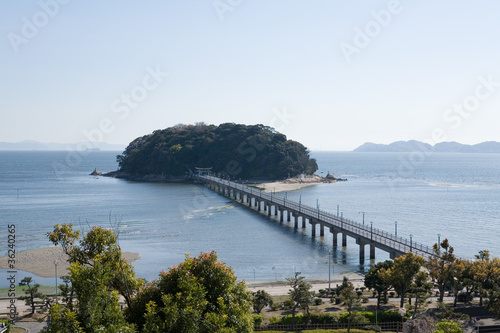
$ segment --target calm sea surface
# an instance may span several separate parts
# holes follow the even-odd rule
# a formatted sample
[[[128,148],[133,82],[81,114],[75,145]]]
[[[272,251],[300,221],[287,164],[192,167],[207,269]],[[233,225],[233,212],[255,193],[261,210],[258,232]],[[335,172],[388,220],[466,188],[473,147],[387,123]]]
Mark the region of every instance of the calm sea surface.
[[[51,246],[45,234],[57,223],[72,223],[79,229],[87,231],[94,225],[112,228],[119,234],[120,245],[124,251],[140,252],[142,258],[134,263],[138,276],[151,280],[157,277],[158,272],[182,261],[187,251],[193,255],[215,249],[221,259],[233,268],[239,278],[251,281],[282,279],[292,276],[294,271],[300,271],[308,278],[328,279],[328,255],[332,242],[331,234],[312,240],[308,231],[296,230],[244,208],[201,186],[190,184],[160,184],[140,183],[88,175],[93,170],[111,171],[117,168],[115,157],[119,152],[70,153],[66,152],[0,152],[0,229],[0,254],[7,253],[7,225],[15,223],[18,251]],[[409,154],[313,152],[322,174],[330,172],[349,181],[315,186],[287,193],[287,197],[314,206],[319,203],[321,209],[336,213],[338,207],[345,217],[361,222],[365,212],[365,223],[394,233],[396,220],[398,235],[432,246],[439,236],[448,238],[459,257],[470,258],[480,250],[487,249],[495,256],[500,256],[500,154]],[[358,261],[358,248],[349,237],[347,249],[333,255],[335,273],[368,270],[369,260],[361,267]],[[376,260],[385,260],[389,255],[377,249]],[[0,287],[5,286],[4,271],[0,271]],[[53,283],[52,279],[37,278],[38,283]]]

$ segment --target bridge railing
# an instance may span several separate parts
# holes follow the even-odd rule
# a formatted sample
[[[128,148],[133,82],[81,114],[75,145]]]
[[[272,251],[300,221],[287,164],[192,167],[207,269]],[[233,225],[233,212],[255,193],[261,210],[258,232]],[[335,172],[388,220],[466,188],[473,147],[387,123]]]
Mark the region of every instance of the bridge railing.
[[[392,248],[401,252],[406,252],[411,251],[424,257],[428,257],[434,253],[432,248],[423,244],[397,236],[377,228],[354,221],[347,218],[341,217],[314,207],[304,204],[295,202],[282,197],[278,197],[272,193],[264,192],[243,184],[228,180],[221,179],[213,176],[198,176],[200,178],[230,187],[235,189],[271,202],[282,207],[295,210],[302,214],[307,215],[312,218],[315,218],[343,230],[349,231],[358,235]]]

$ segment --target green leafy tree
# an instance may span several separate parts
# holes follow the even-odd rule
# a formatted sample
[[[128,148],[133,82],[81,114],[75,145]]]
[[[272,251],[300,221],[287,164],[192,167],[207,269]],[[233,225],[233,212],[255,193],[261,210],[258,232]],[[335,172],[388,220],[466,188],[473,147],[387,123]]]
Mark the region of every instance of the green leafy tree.
[[[44,328],[41,332],[48,333],[84,333],[83,329],[77,319],[77,314],[71,311],[62,305],[60,304],[55,304],[50,308],[49,313],[51,320],[50,326]]]
[[[255,313],[260,314],[261,310],[268,306],[272,305],[273,301],[272,297],[265,291],[263,290],[257,290],[253,295],[253,308]]]
[[[347,332],[350,332],[353,314],[353,308],[360,306],[360,297],[355,290],[354,285],[350,282],[344,276],[344,281],[346,282],[340,292],[340,297],[347,309],[348,315],[348,328]]]
[[[233,270],[219,261],[216,253],[213,251],[209,253],[202,253],[197,257],[191,257],[187,255],[185,260],[177,266],[170,268],[168,272],[161,272],[159,278],[149,284],[140,291],[133,301],[133,306],[128,312],[129,320],[133,322],[144,332],[243,332],[251,332],[253,328],[251,312],[252,296],[246,289],[246,285],[242,282],[237,283]]]
[[[429,281],[429,276],[427,272],[421,270],[416,274],[413,282],[410,288],[410,292],[415,298],[414,312],[417,313],[419,310],[419,305],[422,309],[425,304],[425,300],[426,300],[433,286]],[[411,297],[410,300],[411,302]]]
[[[391,285],[390,283],[381,272],[385,271],[389,269],[393,266],[393,261],[389,260],[385,260],[387,261],[377,263],[375,266],[371,267],[365,276],[364,284],[367,288],[375,290],[377,293],[377,308],[380,308],[380,303],[382,295],[386,294]]]
[[[415,277],[425,263],[425,259],[410,252],[406,253],[408,254],[395,258],[393,267],[381,272],[383,278],[390,282],[395,291],[400,295],[400,307],[404,307],[404,299],[408,290],[414,281]]]
[[[462,329],[456,322],[449,320],[444,319],[443,321],[439,322],[436,326],[437,330],[436,330],[432,333],[463,333]]]
[[[457,265],[455,265],[456,257],[453,253],[454,251],[453,247],[449,245],[448,239],[444,239],[440,244],[434,244],[433,249],[435,253],[431,256],[427,265],[431,278],[435,280],[437,286],[440,293],[439,296],[439,302],[443,302],[444,293],[445,287],[451,283],[458,275]]]
[[[22,296],[18,298],[21,300],[25,300],[26,305],[31,307],[32,312],[30,313],[35,313],[36,307],[36,299],[38,299],[42,300],[46,296],[40,292],[39,291],[40,284],[34,284],[33,281],[32,277],[24,277],[19,284],[21,286],[27,286],[27,288],[23,289],[24,292],[26,296]]]
[[[113,231],[98,227],[94,227],[79,241],[80,233],[72,230],[72,224],[55,225],[53,232],[47,234],[50,240],[56,245],[60,245],[68,256],[68,260],[71,264],[69,281],[63,289],[67,303],[66,309],[59,312],[68,314],[75,313],[77,322],[79,322],[85,332],[132,332],[134,327],[126,322],[124,314],[120,309],[119,298],[120,294],[130,306],[131,300],[142,283],[141,279],[136,279],[133,268],[121,256],[121,250],[117,242],[117,238]],[[72,294],[76,295],[76,303],[73,303]],[[54,326],[65,324],[53,321]],[[67,316],[59,316],[63,321]]]
[[[313,292],[311,292],[312,285],[307,283],[304,281],[305,277],[300,276],[301,272],[296,272],[294,278],[287,278],[288,283],[291,288],[288,293],[293,303],[292,310],[292,328],[295,324],[295,316],[299,308],[300,308],[306,311],[307,319],[309,319],[310,311],[309,313],[310,307],[313,301]]]
[[[480,305],[484,304],[483,303],[483,298],[487,291],[494,288],[497,277],[500,276],[500,259],[496,258],[491,259],[488,249],[480,252],[475,257],[476,259],[473,264],[472,271],[474,278],[477,282],[480,293]]]
[[[73,310],[74,289],[72,285],[71,284],[71,280],[69,276],[63,276],[62,279],[64,283],[59,285],[59,290],[61,291],[60,293],[62,297],[62,302],[65,303],[69,310]]]
[[[473,271],[474,265],[474,261],[468,260],[457,259],[457,264],[461,265],[461,270],[459,271],[458,278],[458,282],[460,283],[461,289],[465,289],[465,295],[466,303],[469,303],[472,298],[472,294],[479,288],[479,283],[475,280]]]

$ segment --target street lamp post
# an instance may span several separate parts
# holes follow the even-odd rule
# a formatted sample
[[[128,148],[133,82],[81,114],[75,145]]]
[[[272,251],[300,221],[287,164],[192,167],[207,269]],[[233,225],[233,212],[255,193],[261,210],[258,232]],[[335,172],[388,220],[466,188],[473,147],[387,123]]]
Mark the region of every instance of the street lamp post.
[[[441,244],[440,239],[441,235],[439,233],[438,235],[438,247],[440,247],[440,242]]]
[[[57,269],[58,265],[58,261],[56,260],[54,261],[55,269],[55,290],[56,302],[57,305],[58,301],[58,296],[57,298],[58,290],[58,273]]]
[[[362,219],[362,223],[364,226],[365,222],[365,212],[360,212],[358,213],[362,213],[363,218]]]
[[[371,239],[373,242],[373,222],[369,222],[371,223],[371,230],[370,228],[371,232]]]
[[[395,236],[397,236],[397,221],[395,221]]]
[[[317,199],[317,209],[318,221],[319,219],[320,212],[319,209],[319,199]]]
[[[412,252],[412,234],[410,234],[410,252]]]
[[[330,250],[328,251],[329,255],[328,254],[329,262],[328,260],[329,264],[329,281],[328,294],[330,294],[331,290],[331,263],[330,259],[331,261],[331,256],[332,250]]]

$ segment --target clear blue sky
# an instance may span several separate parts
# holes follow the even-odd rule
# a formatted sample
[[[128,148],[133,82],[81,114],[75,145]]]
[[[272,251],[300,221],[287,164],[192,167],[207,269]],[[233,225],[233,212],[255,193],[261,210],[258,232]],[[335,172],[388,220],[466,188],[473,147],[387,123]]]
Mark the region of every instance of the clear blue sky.
[[[10,1],[0,3],[0,109],[0,141],[15,142],[25,140],[71,143],[96,138],[111,143],[127,143],[139,136],[180,123],[202,122],[217,124],[228,122],[270,125],[313,150],[350,150],[365,142],[387,143],[398,140],[455,141],[469,144],[489,140],[500,141],[500,19],[500,2],[492,0],[478,1],[420,1],[248,0],[88,1],[64,0]]]

